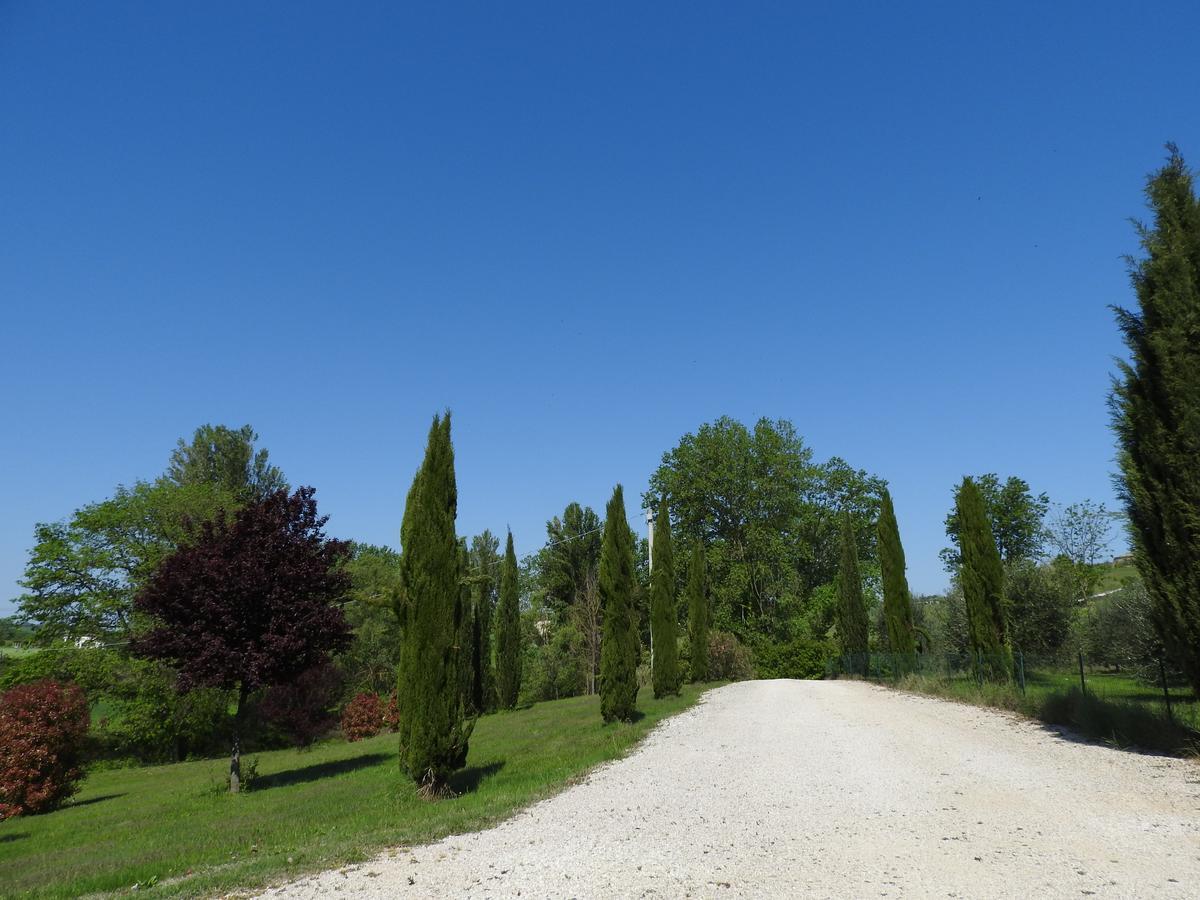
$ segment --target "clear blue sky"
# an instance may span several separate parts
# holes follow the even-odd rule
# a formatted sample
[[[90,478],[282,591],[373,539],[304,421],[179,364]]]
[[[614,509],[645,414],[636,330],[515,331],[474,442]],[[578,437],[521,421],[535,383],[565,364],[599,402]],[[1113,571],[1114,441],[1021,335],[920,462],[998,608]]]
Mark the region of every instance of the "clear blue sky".
[[[1113,356],[1122,350],[1107,304],[1131,302],[1122,255],[1137,250],[1128,218],[1143,213],[1142,183],[1171,139],[1200,163],[1199,5],[1193,3],[449,4],[63,4],[0,2],[0,424],[0,614],[9,610],[35,525],[162,470],[175,440],[204,422],[253,425],[293,484],[312,483],[335,535],[395,545],[404,497],[435,410],[453,408],[462,534],[512,525],[521,554],[542,543],[544,522],[573,498],[600,509],[618,480],[634,503],[662,454],[685,432],[719,416],[791,418],[821,459],[836,454],[891,481],[915,590],[936,591],[947,581],[937,558],[953,485],[965,473],[1019,474],[1057,501],[1112,500],[1113,447],[1104,406]]]

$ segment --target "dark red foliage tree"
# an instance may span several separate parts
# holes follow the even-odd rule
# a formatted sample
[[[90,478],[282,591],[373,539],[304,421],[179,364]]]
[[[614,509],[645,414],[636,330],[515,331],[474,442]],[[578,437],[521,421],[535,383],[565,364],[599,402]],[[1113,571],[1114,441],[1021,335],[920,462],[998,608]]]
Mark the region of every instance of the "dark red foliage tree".
[[[90,714],[85,696],[77,685],[45,680],[14,687],[0,695],[0,819],[54,809],[74,793],[82,772],[80,765],[84,743],[90,723]]]
[[[230,774],[231,792],[239,790],[241,722],[248,694],[261,687],[281,684],[326,661],[330,653],[343,649],[349,641],[349,627],[338,604],[349,589],[349,579],[340,563],[350,555],[350,543],[327,538],[321,530],[328,517],[319,517],[312,487],[304,487],[289,495],[282,489],[238,510],[232,519],[221,516],[194,529],[182,546],[164,559],[134,601],[137,610],[153,618],[155,625],[135,643],[135,651],[144,656],[166,661],[178,669],[181,689],[208,686],[237,689],[238,699],[234,721]]]
[[[337,716],[330,711],[341,692],[343,680],[339,670],[331,664],[325,663],[308,670],[286,683],[270,686],[258,707],[263,717],[286,736],[298,747],[307,747],[337,724]]]

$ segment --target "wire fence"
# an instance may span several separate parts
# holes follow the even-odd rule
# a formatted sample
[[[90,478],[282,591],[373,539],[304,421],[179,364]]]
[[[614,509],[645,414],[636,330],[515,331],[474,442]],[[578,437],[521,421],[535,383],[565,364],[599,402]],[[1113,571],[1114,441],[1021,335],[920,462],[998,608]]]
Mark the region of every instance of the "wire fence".
[[[1011,691],[1031,708],[1051,697],[1076,691],[1106,703],[1137,708],[1179,726],[1200,732],[1200,704],[1191,689],[1161,660],[1143,660],[1132,666],[1114,666],[1111,661],[1090,659],[1084,654],[1028,655],[1017,649],[1009,653],[908,654],[870,653],[844,655],[828,661],[826,674],[830,677],[848,676],[899,684],[906,682],[919,689],[924,681],[940,688],[939,692],[967,696],[977,692]]]

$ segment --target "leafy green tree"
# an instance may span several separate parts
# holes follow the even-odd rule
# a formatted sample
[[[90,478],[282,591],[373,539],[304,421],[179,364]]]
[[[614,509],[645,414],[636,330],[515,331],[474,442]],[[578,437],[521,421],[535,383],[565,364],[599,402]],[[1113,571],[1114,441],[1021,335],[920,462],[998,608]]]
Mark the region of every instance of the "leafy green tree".
[[[167,480],[177,485],[202,484],[213,485],[244,500],[259,499],[288,487],[281,471],[268,460],[268,451],[264,448],[254,449],[258,436],[249,424],[235,431],[223,425],[206,424],[197,428],[190,443],[180,439],[173,453],[165,476]]]
[[[1135,561],[1151,601],[1155,621],[1169,654],[1182,668],[1195,691],[1200,694],[1200,208],[1192,176],[1177,148],[1170,144],[1168,162],[1148,180],[1146,194],[1154,223],[1138,226],[1144,257],[1131,263],[1131,280],[1138,299],[1138,311],[1116,309],[1117,320],[1130,353],[1115,381],[1111,405],[1119,449],[1120,491],[1131,525]]]
[[[984,497],[978,485],[970,478],[965,477],[957,493],[956,507],[961,557],[959,577],[966,605],[968,630],[972,651],[977,655],[981,676],[993,680],[1008,680],[1011,676],[1011,653],[1004,607],[1004,568],[987,514]]]
[[[636,710],[638,641],[633,604],[634,577],[633,535],[627,521],[621,485],[617,485],[607,506],[602,545],[598,584],[604,617],[602,629],[600,688],[602,717],[606,723],[616,720],[630,721]]]
[[[347,698],[363,692],[387,695],[394,689],[400,648],[400,631],[393,607],[400,586],[400,554],[390,548],[357,543],[353,547],[353,555],[346,565],[351,585],[349,595],[343,609],[352,632],[351,644],[336,660],[344,675]]]
[[[102,643],[127,641],[136,631],[132,598],[166,556],[175,550],[188,535],[188,526],[210,520],[222,510],[236,509],[238,499],[219,487],[205,483],[177,485],[161,480],[153,483],[138,481],[132,488],[118,487],[112,498],[80,508],[65,522],[38,524],[21,586],[26,590],[17,601],[22,620],[35,624],[37,641],[44,644],[88,638]]]
[[[1108,547],[1113,515],[1101,504],[1085,500],[1059,509],[1052,518],[1047,529],[1047,540],[1058,550],[1059,558],[1070,566],[1075,584],[1073,592],[1077,599],[1087,598],[1095,592],[1102,575],[1098,563]]]
[[[578,600],[585,588],[589,576],[594,574],[599,564],[602,526],[598,516],[591,508],[573,502],[568,504],[561,519],[557,516],[546,523],[547,543],[541,553],[539,564],[541,583],[548,604],[558,617]]]
[[[449,793],[448,776],[464,764],[474,720],[466,717],[458,672],[460,660],[454,651],[462,618],[458,545],[455,533],[457,494],[450,429],[450,413],[434,418],[429,434],[425,456],[410,488],[401,527],[400,590],[398,608],[402,633],[397,696],[400,715],[400,759],[403,770],[415,780],[422,795],[433,798]]]
[[[1006,563],[1018,559],[1031,559],[1041,556],[1047,536],[1044,521],[1050,502],[1047,493],[1034,495],[1026,481],[1011,475],[1002,484],[995,473],[987,473],[973,480],[982,497],[988,521],[1001,559]],[[945,519],[946,534],[953,541],[953,546],[942,550],[940,555],[948,571],[956,572],[961,563],[960,542],[960,523],[956,504]]]
[[[516,705],[520,692],[522,655],[518,587],[518,569],[511,530],[508,534],[502,570],[496,629],[496,681],[500,708],[513,709]]]
[[[806,603],[813,590],[834,580],[838,566],[836,509],[848,509],[862,534],[877,516],[878,494],[884,482],[835,458],[818,465],[790,421],[760,419],[752,429],[726,416],[683,436],[674,448],[665,453],[643,500],[647,505],[669,495],[677,534],[686,537],[681,549],[689,552],[692,541],[700,541],[705,548],[714,626],[746,633],[757,631],[785,635],[790,628],[789,613]],[[858,552],[868,560],[873,555],[873,544],[864,538]]]
[[[1030,560],[1017,560],[1005,568],[1005,590],[1012,645],[1027,656],[1055,656],[1064,649],[1070,634],[1078,586],[1076,567],[1066,558],[1060,557],[1051,563],[1040,565]]]
[[[656,698],[677,694],[681,683],[677,654],[677,627],[676,582],[669,510],[665,496],[660,504],[654,527],[653,562],[651,578],[653,658],[652,675],[654,694]]]
[[[882,496],[880,514],[877,526],[877,542],[881,571],[884,602],[884,611],[888,644],[892,653],[897,655],[899,667],[906,669],[914,669],[916,661],[916,646],[911,598],[905,571],[905,558],[890,494],[885,489]]]
[[[689,569],[687,590],[688,596],[690,660],[690,677],[693,682],[703,682],[707,680],[708,672],[708,655],[709,605],[707,593],[704,550],[702,543],[696,542],[693,546],[692,557]]]
[[[848,669],[855,672],[865,672],[869,646],[869,625],[860,572],[856,538],[853,523],[848,511],[841,514],[841,561],[837,580],[839,601],[837,626],[841,652],[846,657]]]

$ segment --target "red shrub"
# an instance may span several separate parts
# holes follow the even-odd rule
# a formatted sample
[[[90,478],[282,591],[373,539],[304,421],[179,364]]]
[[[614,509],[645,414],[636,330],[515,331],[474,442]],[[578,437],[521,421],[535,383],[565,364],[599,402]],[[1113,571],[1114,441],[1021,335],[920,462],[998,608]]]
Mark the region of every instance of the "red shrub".
[[[77,791],[76,783],[83,775],[80,765],[83,746],[90,723],[90,714],[84,694],[77,685],[45,680],[14,687],[0,695],[0,820],[22,814],[36,813],[53,809]]]
[[[356,695],[344,708],[341,719],[341,729],[347,740],[353,742],[379,734],[383,726],[383,707],[380,697],[372,692],[363,692]]]

